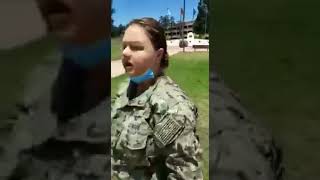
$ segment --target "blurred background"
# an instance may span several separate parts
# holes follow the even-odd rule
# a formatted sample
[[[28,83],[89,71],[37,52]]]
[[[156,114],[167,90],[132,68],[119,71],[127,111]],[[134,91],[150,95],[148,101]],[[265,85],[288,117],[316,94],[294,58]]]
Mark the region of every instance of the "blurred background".
[[[22,95],[24,91],[28,77],[37,65],[49,62],[47,58],[53,55],[58,55],[56,51],[55,41],[46,35],[46,30],[34,0],[4,0],[0,2],[0,20],[1,24],[0,31],[0,81],[2,84],[0,91],[0,117],[1,119],[0,124],[7,124],[6,119],[16,112],[12,112],[16,103],[22,99]]]
[[[270,129],[278,144],[282,147],[286,170],[286,179],[293,180],[320,179],[319,165],[320,159],[320,110],[320,88],[319,79],[320,75],[319,66],[319,46],[320,38],[319,9],[320,1],[277,0],[259,1],[246,0],[238,1],[225,1],[219,0],[210,2],[211,24],[210,34],[212,47],[210,53],[211,63],[229,86],[239,94],[242,101],[249,111],[258,117],[266,127]]]
[[[4,0],[0,2],[0,20],[1,24],[0,33],[0,49],[9,49],[13,47],[21,45],[35,39],[39,38],[45,34],[45,28],[43,24],[39,13],[34,0],[23,0],[25,1],[17,0]]]

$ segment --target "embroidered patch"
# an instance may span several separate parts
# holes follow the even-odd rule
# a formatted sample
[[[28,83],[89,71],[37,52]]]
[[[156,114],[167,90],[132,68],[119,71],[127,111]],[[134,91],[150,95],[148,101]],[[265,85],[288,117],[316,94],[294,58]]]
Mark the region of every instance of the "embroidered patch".
[[[171,143],[173,139],[182,128],[182,127],[175,119],[171,118],[164,118],[162,122],[158,126],[160,127],[156,127],[154,133],[154,135],[156,139],[160,144],[158,144],[158,146],[163,147]]]

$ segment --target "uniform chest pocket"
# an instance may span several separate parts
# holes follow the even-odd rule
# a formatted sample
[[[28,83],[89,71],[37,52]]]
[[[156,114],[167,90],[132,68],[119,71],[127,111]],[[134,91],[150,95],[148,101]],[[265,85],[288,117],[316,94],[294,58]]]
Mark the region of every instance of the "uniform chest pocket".
[[[132,116],[129,120],[125,126],[122,136],[121,140],[123,156],[129,166],[148,166],[149,164],[148,159],[147,161],[146,153],[148,150],[148,146],[147,144],[150,139],[151,136],[153,131],[145,119]]]
[[[126,128],[126,134],[124,139],[125,143],[125,147],[129,149],[130,150],[140,150],[146,148],[147,143],[148,139],[152,134],[152,130],[147,122],[143,118],[134,117],[135,119],[129,122]]]

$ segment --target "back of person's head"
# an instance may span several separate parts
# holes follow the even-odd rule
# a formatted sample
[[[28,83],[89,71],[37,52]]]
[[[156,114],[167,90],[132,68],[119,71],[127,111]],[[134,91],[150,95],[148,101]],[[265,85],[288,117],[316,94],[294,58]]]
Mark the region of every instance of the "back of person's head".
[[[154,49],[157,50],[161,48],[163,48],[164,51],[162,59],[160,64],[161,68],[167,68],[169,64],[168,59],[169,56],[168,55],[167,49],[166,38],[164,29],[158,21],[152,18],[146,17],[145,18],[137,19],[135,19],[130,22],[129,23],[127,27],[131,26],[132,25],[138,25],[142,27],[146,32],[147,35],[151,41],[152,44]]]

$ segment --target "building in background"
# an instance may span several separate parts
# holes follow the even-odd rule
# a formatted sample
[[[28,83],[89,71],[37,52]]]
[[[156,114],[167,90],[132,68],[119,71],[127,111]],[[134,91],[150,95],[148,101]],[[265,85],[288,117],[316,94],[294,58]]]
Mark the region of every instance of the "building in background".
[[[173,47],[179,47],[180,42],[182,38],[186,41],[187,41],[187,46],[189,47],[193,47],[193,45],[200,45],[209,46],[209,36],[208,34],[200,35],[196,34],[193,32],[194,24],[195,21],[187,21],[183,23],[181,22],[180,22],[171,26],[167,27],[165,33],[167,40],[167,45]],[[184,36],[184,37],[181,36],[185,35]]]
[[[166,36],[168,40],[175,39],[181,39],[182,37],[182,29],[183,29],[184,33],[184,37],[186,40],[188,33],[193,32],[193,27],[194,21],[188,21],[184,23],[179,23],[178,23],[167,28],[165,32]],[[182,25],[184,24],[184,27],[182,28]]]
[[[202,45],[209,46],[209,40],[207,39],[202,39],[196,38],[193,32],[189,32],[185,37],[185,41],[187,41],[187,46],[189,47],[193,47],[193,45]],[[182,40],[180,39],[167,39],[167,46],[170,47],[179,47],[179,42]]]

